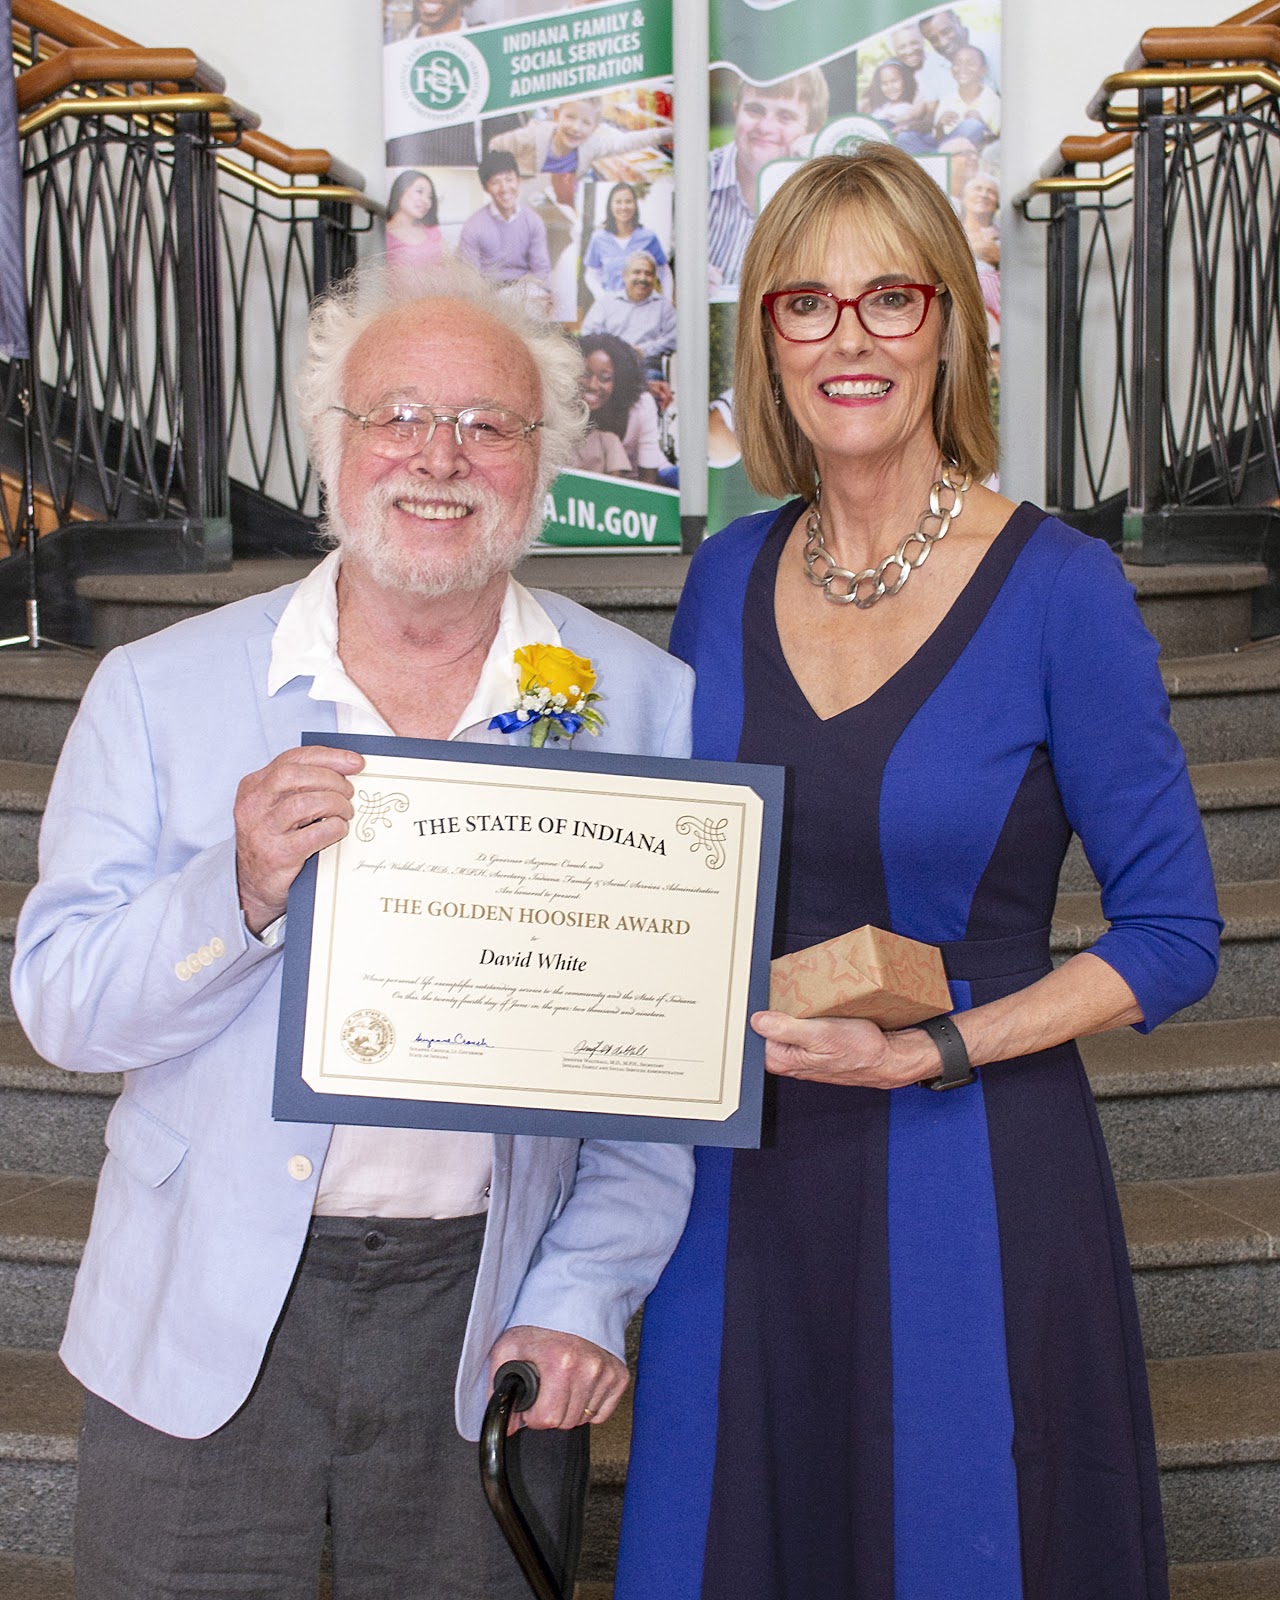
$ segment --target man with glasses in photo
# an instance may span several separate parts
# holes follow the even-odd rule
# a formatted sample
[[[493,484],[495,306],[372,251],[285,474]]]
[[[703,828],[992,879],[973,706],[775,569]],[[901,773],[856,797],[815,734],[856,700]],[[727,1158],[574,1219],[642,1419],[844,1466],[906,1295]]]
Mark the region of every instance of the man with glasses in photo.
[[[62,1355],[86,1390],[76,1534],[77,1592],[84,1600],[315,1600],[327,1526],[331,1532],[333,1600],[523,1600],[528,1591],[479,1491],[474,1444],[494,1369],[508,1358],[534,1362],[543,1380],[520,1455],[525,1485],[544,1527],[571,1544],[581,1519],[582,1457],[569,1430],[608,1418],[627,1384],[623,1330],[680,1237],[692,1182],[692,1153],[678,1146],[276,1122],[270,1112],[288,888],[308,857],[346,834],[361,757],[344,748],[345,733],[509,743],[490,721],[514,706],[514,651],[534,642],[565,647],[594,664],[605,723],[593,750],[687,754],[692,674],[653,646],[553,594],[527,591],[509,575],[540,530],[547,487],[582,438],[581,359],[566,337],[456,261],[421,276],[365,272],[314,307],[299,393],[333,552],[300,583],[231,605],[110,653],[89,687],[54,780],[41,841],[41,877],[23,912],[12,986],[35,1048],[60,1067],[125,1075]],[[330,732],[329,743],[299,747],[306,729]]]

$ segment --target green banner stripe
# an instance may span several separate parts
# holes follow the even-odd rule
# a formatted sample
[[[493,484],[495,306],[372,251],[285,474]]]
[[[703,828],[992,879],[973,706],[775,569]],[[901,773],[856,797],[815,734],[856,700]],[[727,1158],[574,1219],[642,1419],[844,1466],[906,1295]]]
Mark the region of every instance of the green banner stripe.
[[[846,51],[858,43],[920,13],[920,5],[909,0],[815,0],[792,0],[769,11],[759,10],[735,0],[720,0],[712,5],[710,21],[710,64],[731,67],[752,82],[765,83],[788,77]]]
[[[464,37],[482,53],[491,79],[485,114],[517,109],[547,101],[597,94],[642,81],[667,77],[672,73],[671,0],[646,0],[645,5],[609,4],[578,7],[557,15],[469,30]]]
[[[558,476],[547,493],[542,543],[549,545],[571,547],[641,548],[680,545],[680,499],[675,491],[658,489],[626,480],[606,478],[565,471]]]

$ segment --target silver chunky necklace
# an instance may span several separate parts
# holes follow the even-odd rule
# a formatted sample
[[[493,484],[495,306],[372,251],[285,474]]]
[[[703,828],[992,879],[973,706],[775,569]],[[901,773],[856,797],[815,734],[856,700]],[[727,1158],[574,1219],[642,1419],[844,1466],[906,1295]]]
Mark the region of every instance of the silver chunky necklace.
[[[895,551],[881,560],[877,565],[856,573],[835,564],[823,540],[821,524],[821,485],[816,491],[806,525],[804,560],[808,579],[823,590],[824,598],[836,604],[851,604],[866,610],[885,597],[898,594],[914,570],[923,565],[934,545],[946,535],[952,522],[961,515],[966,494],[972,481],[968,473],[953,479],[954,464],[948,463],[930,490],[928,507],[913,531],[904,538]],[[889,585],[883,576],[890,567],[898,567],[898,577]],[[943,492],[950,493],[950,503],[943,506]],[[859,592],[864,584],[872,587],[863,597]],[[914,545],[919,548],[909,557],[908,548]]]

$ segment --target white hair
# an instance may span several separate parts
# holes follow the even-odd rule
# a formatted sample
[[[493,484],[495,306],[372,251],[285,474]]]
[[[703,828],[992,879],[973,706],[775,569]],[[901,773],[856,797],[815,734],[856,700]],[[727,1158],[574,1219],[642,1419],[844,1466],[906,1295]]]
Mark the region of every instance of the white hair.
[[[583,361],[575,343],[555,324],[529,313],[525,282],[500,288],[467,263],[454,258],[424,269],[388,268],[382,260],[361,265],[314,302],[309,318],[306,350],[296,384],[300,417],[312,463],[323,486],[333,489],[343,448],[343,417],[334,408],[343,405],[346,361],[357,341],[379,318],[409,306],[440,300],[462,300],[486,314],[525,348],[537,372],[541,389],[541,421],[535,506],[540,506],[545,491],[558,472],[571,462],[587,428],[588,411],[581,393]]]

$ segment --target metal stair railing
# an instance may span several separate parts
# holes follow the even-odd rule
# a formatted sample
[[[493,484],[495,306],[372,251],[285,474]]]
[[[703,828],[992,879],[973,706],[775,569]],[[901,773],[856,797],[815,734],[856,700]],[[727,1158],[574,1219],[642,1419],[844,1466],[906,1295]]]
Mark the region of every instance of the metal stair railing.
[[[311,298],[354,264],[357,238],[382,210],[362,193],[363,178],[322,150],[293,150],[257,130],[258,117],[226,96],[223,78],[186,49],[148,50],[48,0],[13,0],[13,41],[25,190],[37,482],[53,503],[65,552],[48,563],[61,583],[83,570],[213,570],[230,564],[234,494],[305,528],[318,508],[317,490],[293,414],[290,373]],[[0,467],[14,467],[20,419],[16,372],[0,368]],[[6,507],[0,514],[12,550],[14,529]]]
[[[1257,5],[1217,28],[1149,29],[1125,70],[1107,77],[1088,112],[1107,132],[1067,139],[1017,203],[1029,220],[1047,223],[1047,343],[1046,498],[1063,515],[1123,545],[1127,559],[1145,561],[1247,559],[1280,562],[1280,388],[1280,4]]]

